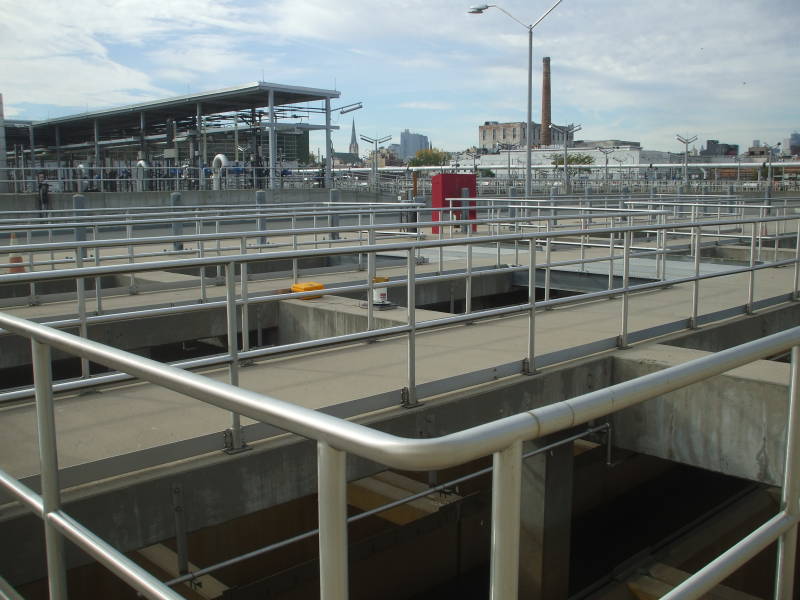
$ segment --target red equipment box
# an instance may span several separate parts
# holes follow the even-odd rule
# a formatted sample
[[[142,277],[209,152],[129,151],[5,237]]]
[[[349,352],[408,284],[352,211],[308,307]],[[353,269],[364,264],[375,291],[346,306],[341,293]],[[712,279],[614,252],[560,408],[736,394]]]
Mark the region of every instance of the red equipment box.
[[[475,174],[455,174],[448,173],[433,175],[432,180],[432,209],[452,208],[471,207],[467,210],[453,210],[454,219],[468,219],[473,220],[477,218],[476,204],[477,190],[477,179]],[[445,221],[449,219],[449,211],[433,210],[432,215],[432,221]],[[463,189],[468,189],[466,200],[452,200],[466,197],[461,194]],[[435,225],[432,230],[434,234],[439,234],[439,227]],[[477,224],[471,224],[472,231],[477,232]]]

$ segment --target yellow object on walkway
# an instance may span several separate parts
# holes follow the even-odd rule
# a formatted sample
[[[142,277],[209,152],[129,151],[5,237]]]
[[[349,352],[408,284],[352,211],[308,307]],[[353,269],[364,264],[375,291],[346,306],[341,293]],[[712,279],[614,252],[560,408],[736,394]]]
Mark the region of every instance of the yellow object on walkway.
[[[291,288],[292,292],[307,292],[317,290],[321,290],[325,288],[324,284],[317,282],[311,281],[306,282],[300,282],[292,284]],[[300,299],[304,300],[308,300],[321,297],[321,295],[316,295],[314,296],[308,296]]]

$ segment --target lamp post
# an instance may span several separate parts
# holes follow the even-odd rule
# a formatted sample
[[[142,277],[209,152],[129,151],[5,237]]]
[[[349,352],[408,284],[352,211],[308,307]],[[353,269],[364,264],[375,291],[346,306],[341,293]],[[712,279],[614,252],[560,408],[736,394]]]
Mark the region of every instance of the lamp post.
[[[698,139],[696,135],[690,138],[686,138],[680,135],[676,135],[676,139],[685,145],[684,162],[683,177],[685,186],[688,186],[688,145],[692,143]]]
[[[383,143],[390,140],[392,137],[391,135],[380,138],[373,139],[364,135],[359,136],[363,141],[374,144],[373,163],[373,183],[376,192],[379,191],[378,187],[378,144]]]
[[[564,142],[564,185],[565,193],[568,193],[569,189],[568,162],[568,141],[569,135],[582,129],[581,125],[570,124],[564,127],[561,127],[551,124],[550,128],[560,132],[563,134]]]
[[[774,151],[780,147],[781,143],[779,141],[776,145],[764,144],[768,149],[768,184],[771,190],[773,182],[773,173],[772,162]]]
[[[612,154],[615,150],[615,148],[606,148],[597,146],[596,149],[604,154],[605,162],[605,173],[604,178],[605,180],[604,191],[608,192],[608,168],[609,154]]]
[[[496,8],[521,25],[528,30],[528,80],[527,91],[528,95],[527,110],[526,143],[526,168],[525,195],[530,196],[532,192],[531,146],[533,133],[532,119],[532,33],[534,28],[542,21],[560,4],[562,0],[557,0],[539,19],[530,25],[523,22],[501,7],[497,5],[479,4],[481,5],[472,6],[468,12],[471,14],[481,14],[490,8]]]

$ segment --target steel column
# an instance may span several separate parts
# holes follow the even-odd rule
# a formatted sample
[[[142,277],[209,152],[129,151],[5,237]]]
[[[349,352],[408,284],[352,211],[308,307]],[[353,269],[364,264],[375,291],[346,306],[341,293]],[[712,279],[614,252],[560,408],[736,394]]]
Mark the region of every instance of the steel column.
[[[269,168],[269,176],[268,185],[270,189],[275,189],[277,182],[275,173],[277,154],[276,116],[275,109],[275,94],[273,89],[270,89],[268,95],[270,129],[269,130],[269,152],[268,156]]]
[[[325,116],[326,120],[325,131],[326,146],[325,165],[325,175],[324,182],[326,188],[330,189],[333,183],[332,164],[332,153],[331,130],[331,103],[330,98],[325,98]]]

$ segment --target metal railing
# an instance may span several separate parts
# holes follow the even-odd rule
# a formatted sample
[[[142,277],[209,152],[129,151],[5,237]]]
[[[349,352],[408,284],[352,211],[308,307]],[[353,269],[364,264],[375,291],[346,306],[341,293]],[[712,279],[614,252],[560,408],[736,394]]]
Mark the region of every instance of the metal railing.
[[[312,231],[367,231],[366,245],[247,253],[247,238],[265,235],[263,231],[220,234],[242,240],[234,255],[169,260],[29,272],[0,276],[0,283],[32,285],[54,279],[76,279],[77,317],[46,321],[53,327],[78,327],[81,337],[88,337],[89,325],[160,315],[225,308],[228,316],[229,347],[227,353],[176,363],[187,368],[229,363],[235,376],[237,360],[252,359],[335,344],[402,335],[407,337],[408,351],[406,386],[400,392],[405,404],[414,406],[418,393],[414,356],[417,332],[504,316],[523,315],[528,316],[528,351],[523,362],[506,370],[534,372],[542,358],[535,355],[535,312],[603,298],[621,297],[620,331],[615,339],[599,341],[577,350],[574,358],[739,314],[753,313],[758,307],[797,298],[800,266],[796,250],[792,257],[779,258],[777,251],[771,262],[760,262],[759,250],[764,239],[761,228],[785,220],[798,222],[800,215],[668,223],[649,223],[660,214],[627,212],[625,219],[644,218],[643,225],[617,225],[621,213],[584,213],[576,220],[584,227],[592,214],[599,219],[609,219],[612,225],[588,229],[554,228],[547,224],[556,219],[570,219],[561,215],[502,218],[513,226],[532,222],[534,231],[490,235],[444,238],[444,227],[475,224],[472,220],[416,223],[420,226],[441,225],[438,239],[377,244],[374,236],[379,225],[280,231],[294,235]],[[241,347],[237,347],[237,333],[249,331],[249,307],[256,304],[318,295],[318,292],[285,292],[252,295],[248,289],[248,265],[257,262],[283,260],[293,261],[292,280],[296,282],[299,272],[295,265],[304,258],[350,255],[366,256],[366,282],[339,284],[324,291],[329,294],[365,293],[367,298],[372,298],[377,254],[392,252],[405,256],[405,277],[396,277],[380,287],[406,287],[406,322],[386,327],[376,327],[372,302],[366,302],[366,326],[364,331],[261,348],[250,348],[249,336],[243,334]],[[92,315],[88,309],[83,281],[110,275],[134,276],[138,273],[176,268],[199,269],[201,294],[196,303],[103,314],[99,295]],[[691,284],[691,308],[686,318],[630,336],[628,310],[631,294],[683,283]],[[512,273],[528,274],[528,298],[526,303],[475,311],[470,304],[473,278]],[[466,288],[464,313],[417,322],[415,316],[415,286],[463,279]],[[708,273],[700,272],[702,238],[720,239],[722,226],[743,228],[738,237],[750,241],[748,264]],[[741,307],[703,315],[700,305],[700,284],[706,279],[747,273],[748,280]],[[553,270],[578,266],[583,270],[594,264],[608,264],[606,289],[559,298],[551,298]],[[785,294],[756,303],[755,273],[765,268],[794,266],[793,278],[786,283]],[[88,362],[82,361],[82,380],[56,383],[58,391],[114,382],[126,377],[121,373],[90,376]],[[205,292],[202,275],[207,267],[220,267],[225,283],[224,299],[210,300]],[[472,268],[472,247],[495,245],[499,251],[494,265],[481,270]],[[653,258],[650,281],[631,283],[629,272],[632,258]],[[688,253],[694,260],[691,274],[679,277],[670,276],[668,256]],[[56,248],[73,247],[78,261],[87,247],[130,245],[131,239],[55,244]],[[442,253],[446,248],[466,248],[464,269],[445,271]],[[417,256],[432,249],[440,253],[438,268],[417,277]],[[579,257],[553,261],[552,250],[557,243],[579,248]],[[25,388],[0,393],[0,401],[28,397],[34,390]],[[685,231],[690,241],[674,248],[668,245],[668,237]],[[536,301],[536,271],[544,272],[544,299]],[[206,238],[202,236],[143,238],[145,243]],[[514,262],[510,265],[502,263],[501,247],[514,248]],[[652,236],[649,245],[633,246],[634,236]],[[22,250],[51,249],[50,244],[21,246]],[[598,256],[587,256],[587,249],[607,249]],[[545,261],[536,260],[536,247],[543,249]],[[795,244],[800,240],[800,232],[793,234]],[[238,293],[235,272],[240,271]],[[590,243],[590,237],[606,243]],[[526,253],[528,265],[520,264]],[[490,225],[492,220],[477,220]]]
[[[149,599],[175,600],[182,597],[73,519],[61,506],[50,356],[50,347],[99,363],[193,398],[316,441],[318,482],[320,592],[322,600],[343,600],[348,598],[346,464],[347,453],[377,462],[390,468],[417,471],[437,470],[459,465],[491,454],[493,458],[490,569],[490,597],[494,600],[517,600],[518,585],[522,443],[571,428],[763,358],[791,349],[791,368],[783,496],[779,513],[665,596],[669,600],[699,598],[775,540],[779,540],[775,599],[790,600],[794,584],[795,552],[799,507],[797,461],[800,451],[798,432],[800,376],[800,328],[796,328],[599,390],[437,438],[413,439],[403,438],[230,385],[5,314],[0,314],[0,327],[30,339],[34,365],[42,490],[40,496],[0,469],[0,484],[44,521],[50,597],[54,600],[66,599],[66,565],[62,540],[69,539]]]
[[[50,193],[102,192],[106,193],[165,192],[199,190],[224,190],[269,189],[272,178],[272,189],[308,189],[325,187],[325,173],[323,168],[308,167],[289,169],[278,168],[271,179],[268,167],[246,165],[203,168],[162,164],[130,163],[112,167],[76,166],[10,166],[0,173],[0,186],[12,193],[40,193],[44,183]],[[797,191],[800,187],[800,180],[793,172],[784,177],[780,173],[781,163],[773,164],[777,174],[772,181],[758,179],[752,170],[759,165],[744,164],[738,177],[732,167],[722,167],[721,171],[726,177],[709,177],[684,181],[680,173],[682,165],[655,168],[649,173],[634,165],[632,174],[627,167],[613,168],[613,178],[606,178],[604,167],[599,165],[587,166],[570,178],[570,190],[577,191],[589,188],[606,192],[639,191],[646,192],[654,188],[664,191],[689,190],[724,193],[731,189],[745,193],[762,193],[766,191]],[[414,178],[410,169],[399,167],[379,171],[377,183],[371,182],[367,168],[335,167],[331,180],[337,189],[352,191],[402,193],[415,189],[420,194],[430,193],[432,176],[439,172],[465,171],[465,166],[444,165],[419,173]],[[509,176],[507,165],[483,165],[469,170],[479,174],[494,170],[496,177],[478,177],[479,196],[508,195],[510,189],[523,189],[525,167],[512,168]],[[563,191],[563,168],[546,165],[534,165],[533,192]],[[720,173],[713,167],[706,167],[707,171]]]

